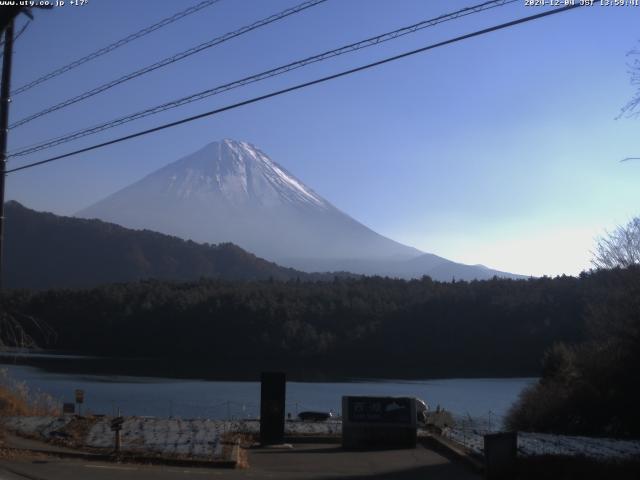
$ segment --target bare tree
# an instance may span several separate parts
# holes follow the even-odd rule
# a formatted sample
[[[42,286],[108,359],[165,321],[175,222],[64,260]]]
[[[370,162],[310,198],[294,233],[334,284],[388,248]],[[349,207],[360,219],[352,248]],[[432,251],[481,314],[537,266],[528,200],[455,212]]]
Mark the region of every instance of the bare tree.
[[[35,344],[32,338],[25,329],[24,320],[26,319],[18,319],[14,314],[4,311],[0,313],[0,351],[8,347],[29,348],[34,347]]]
[[[640,48],[636,48],[630,51],[629,51],[627,55],[630,59],[627,65],[630,77],[630,83],[636,90],[630,101],[622,107],[618,118],[625,116],[628,117],[635,117],[640,115],[639,106],[640,108]]]
[[[593,256],[592,263],[596,268],[612,268],[619,267],[623,268],[635,265],[640,265],[640,217],[635,217],[626,226],[618,226],[614,231],[607,234],[599,239]]]
[[[38,348],[35,337],[46,342],[56,337],[55,331],[46,323],[22,311],[19,304],[15,304],[8,299],[6,295],[0,294],[0,351],[5,350],[12,347],[17,348]]]

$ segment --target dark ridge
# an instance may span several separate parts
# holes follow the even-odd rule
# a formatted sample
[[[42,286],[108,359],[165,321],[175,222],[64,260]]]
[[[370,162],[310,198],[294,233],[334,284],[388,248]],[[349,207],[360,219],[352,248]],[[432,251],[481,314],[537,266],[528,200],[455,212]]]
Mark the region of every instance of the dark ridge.
[[[107,222],[54,215],[29,209],[14,200],[5,204],[6,225],[4,255],[5,262],[3,276],[4,285],[9,288],[47,289],[52,288],[87,288],[110,283],[128,282],[151,278],[164,280],[187,281],[207,278],[242,281],[255,280],[324,280],[333,278],[334,274],[311,274],[283,267],[258,257],[231,243],[224,243],[216,245],[202,244],[146,230],[132,230]]]

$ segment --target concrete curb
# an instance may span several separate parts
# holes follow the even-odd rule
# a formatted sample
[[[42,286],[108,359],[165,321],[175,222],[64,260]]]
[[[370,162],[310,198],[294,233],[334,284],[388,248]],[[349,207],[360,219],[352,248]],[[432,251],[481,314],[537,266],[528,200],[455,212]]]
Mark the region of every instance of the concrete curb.
[[[430,434],[427,436],[419,438],[419,442],[421,439],[426,445],[434,450],[444,454],[452,456],[461,461],[475,472],[482,473],[485,469],[484,461],[480,456],[449,440],[437,434]]]
[[[283,440],[287,443],[291,443],[302,444],[309,443],[313,444],[318,443],[328,443],[332,444],[336,443],[340,444],[342,443],[342,439],[341,435],[286,435]]]

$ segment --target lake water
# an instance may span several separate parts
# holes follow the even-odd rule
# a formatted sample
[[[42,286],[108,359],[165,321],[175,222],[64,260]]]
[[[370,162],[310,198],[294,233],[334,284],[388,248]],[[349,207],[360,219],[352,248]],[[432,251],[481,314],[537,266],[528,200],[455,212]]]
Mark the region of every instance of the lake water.
[[[113,375],[97,375],[57,373],[30,366],[3,363],[0,368],[7,369],[10,376],[17,381],[25,381],[30,389],[47,393],[62,402],[73,402],[75,389],[84,389],[85,395],[84,412],[115,414],[119,408],[123,415],[156,416],[172,416],[186,418],[255,418],[259,415],[260,382],[240,382],[178,379]],[[524,388],[535,382],[536,378],[510,378],[506,379],[453,379],[404,381],[394,380],[335,382],[288,382],[286,388],[286,411],[295,416],[299,411],[310,410],[332,411],[340,414],[342,395],[369,395],[416,396],[422,398],[433,408],[439,405],[458,416],[469,416],[473,418],[487,418],[498,423]]]

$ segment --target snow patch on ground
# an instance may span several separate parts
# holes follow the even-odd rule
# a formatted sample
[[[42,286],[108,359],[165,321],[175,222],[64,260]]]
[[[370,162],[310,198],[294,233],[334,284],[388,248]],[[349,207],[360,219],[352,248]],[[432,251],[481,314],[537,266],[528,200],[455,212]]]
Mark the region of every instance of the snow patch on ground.
[[[197,420],[163,419],[139,417],[130,417],[125,419],[121,432],[121,446],[124,451],[139,452],[211,458],[220,457],[222,453],[222,434],[226,432],[221,422],[210,420]],[[114,435],[110,427],[110,419],[105,418],[98,421],[90,430],[85,441],[86,446],[96,448],[112,448],[114,443]]]
[[[259,420],[236,420],[226,421],[222,420],[139,417],[126,417],[121,429],[121,447],[123,451],[142,453],[176,455],[209,459],[222,457],[223,437],[225,433],[240,433],[255,434],[259,433]],[[17,433],[32,436],[37,436],[45,440],[55,437],[55,432],[65,427],[72,421],[73,417],[13,417],[6,420],[5,425]],[[98,418],[89,431],[84,441],[84,447],[112,450],[114,447],[114,433],[111,429],[111,417]],[[326,422],[287,422],[285,430],[286,435],[340,435],[342,424],[338,421]]]
[[[222,441],[225,433],[259,434],[259,420],[223,420],[138,417],[126,417],[121,432],[122,449],[133,452],[189,456],[199,458],[219,458],[222,454]],[[520,432],[518,436],[518,453],[523,456],[552,455],[584,456],[598,460],[613,459],[627,459],[640,457],[640,440],[628,440]],[[45,440],[56,437],[56,432],[69,424],[74,417],[10,417],[3,420],[5,426],[12,431],[30,436],[37,436]],[[285,435],[341,435],[341,420],[332,420],[325,422],[286,421]],[[446,430],[443,436],[483,456],[483,435],[489,431],[459,424]],[[114,435],[110,427],[111,417],[98,418],[88,433],[83,446],[94,448],[113,449]]]
[[[640,457],[640,440],[626,440],[603,438],[518,432],[518,454],[524,456],[551,455],[576,456],[583,456],[597,460],[613,459],[620,460]],[[446,437],[480,455],[484,454],[484,432],[476,430],[464,430],[460,427],[454,427],[445,432]]]
[[[285,435],[318,435],[322,436],[333,435],[341,435],[341,427],[342,425],[340,420],[330,420],[332,421],[318,422],[294,421],[289,421],[285,422]],[[260,427],[259,420],[241,420],[237,421],[223,421],[229,430],[233,432],[255,434],[259,433]]]
[[[3,424],[10,430],[33,436],[34,435],[41,436],[45,438],[49,438],[53,432],[57,431],[63,428],[71,421],[72,417],[8,417],[3,420]]]

